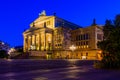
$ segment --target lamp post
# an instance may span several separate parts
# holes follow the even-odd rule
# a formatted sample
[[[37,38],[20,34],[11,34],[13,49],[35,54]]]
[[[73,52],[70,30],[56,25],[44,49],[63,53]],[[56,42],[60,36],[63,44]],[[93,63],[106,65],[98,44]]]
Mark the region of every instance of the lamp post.
[[[72,45],[69,47],[72,52],[72,59],[73,57],[73,53],[76,48],[74,45]]]
[[[35,50],[35,46],[33,45],[31,45],[30,48],[30,50]]]

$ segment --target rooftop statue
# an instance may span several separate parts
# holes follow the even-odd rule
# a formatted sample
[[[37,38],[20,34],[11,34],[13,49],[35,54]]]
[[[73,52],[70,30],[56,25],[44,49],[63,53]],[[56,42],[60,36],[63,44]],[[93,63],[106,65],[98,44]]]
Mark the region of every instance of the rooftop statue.
[[[46,13],[44,9],[40,14],[39,12],[39,16],[46,16]]]

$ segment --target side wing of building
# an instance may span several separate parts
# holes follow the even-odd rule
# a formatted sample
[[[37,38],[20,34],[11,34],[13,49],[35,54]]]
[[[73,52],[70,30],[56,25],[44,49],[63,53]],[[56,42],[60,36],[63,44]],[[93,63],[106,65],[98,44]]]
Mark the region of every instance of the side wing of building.
[[[79,58],[84,59],[97,59],[98,57],[99,48],[97,47],[97,43],[98,41],[102,41],[103,39],[103,33],[102,26],[94,25],[96,26],[90,26],[85,28],[81,28],[71,31],[72,37],[72,42],[75,46],[76,44],[76,53]]]

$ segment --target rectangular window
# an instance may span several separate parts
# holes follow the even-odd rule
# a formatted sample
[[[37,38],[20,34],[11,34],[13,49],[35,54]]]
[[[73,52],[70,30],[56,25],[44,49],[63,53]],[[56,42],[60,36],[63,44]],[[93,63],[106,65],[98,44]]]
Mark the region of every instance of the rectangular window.
[[[88,56],[88,53],[86,53],[86,56]]]
[[[89,35],[87,33],[86,35],[86,40],[88,40],[89,39]]]
[[[81,35],[81,40],[83,40],[83,35]]]
[[[47,21],[47,25],[50,25],[51,24],[50,21]]]
[[[81,42],[82,47],[84,44],[84,42]]]
[[[80,35],[78,35],[78,40],[80,40]]]
[[[85,33],[83,36],[83,40],[85,40]]]
[[[97,34],[97,38],[98,40],[102,40],[102,34]]]
[[[88,45],[88,41],[86,41],[86,45]]]

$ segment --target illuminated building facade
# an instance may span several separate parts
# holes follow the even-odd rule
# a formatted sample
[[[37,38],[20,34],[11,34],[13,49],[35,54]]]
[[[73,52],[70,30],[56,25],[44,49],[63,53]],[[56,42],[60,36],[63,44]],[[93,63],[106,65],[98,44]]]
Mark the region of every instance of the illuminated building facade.
[[[98,50],[97,46],[97,42],[102,40],[103,35],[102,28],[102,27],[95,25],[89,26],[91,27],[83,28],[73,23],[69,22],[54,15],[52,16],[46,16],[46,14],[44,10],[35,21],[30,24],[30,29],[26,30],[23,34],[24,40],[24,52],[29,52],[30,56],[35,57],[43,58],[47,58],[52,59],[50,58],[57,59],[67,59],[72,58],[77,59],[97,59]]]
[[[86,59],[97,59],[100,55],[100,51],[97,46],[97,42],[100,41],[104,40],[103,39],[103,37],[102,26],[92,25],[94,26],[85,27],[87,28],[81,28],[74,30],[70,33],[72,33],[72,37],[71,40],[72,38],[72,43],[75,44],[76,48],[75,53],[76,53],[75,57],[77,58]]]

